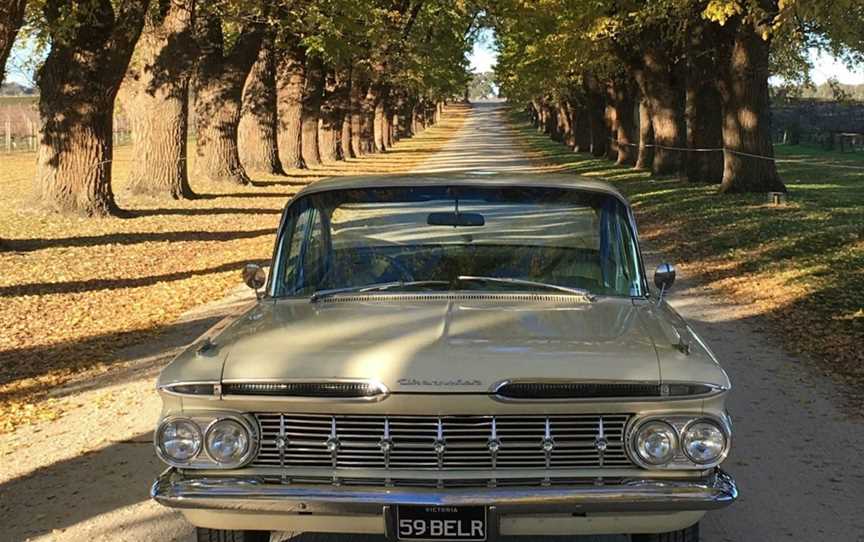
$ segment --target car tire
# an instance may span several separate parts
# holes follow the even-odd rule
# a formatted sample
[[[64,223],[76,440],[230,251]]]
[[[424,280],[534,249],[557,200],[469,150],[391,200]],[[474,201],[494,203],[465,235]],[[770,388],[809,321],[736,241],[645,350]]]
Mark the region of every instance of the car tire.
[[[270,538],[270,533],[266,531],[249,531],[229,530],[211,529],[198,527],[196,530],[197,542],[269,542]]]
[[[652,534],[635,534],[631,536],[631,542],[699,542],[700,535],[699,530],[699,522],[687,528],[672,532]]]

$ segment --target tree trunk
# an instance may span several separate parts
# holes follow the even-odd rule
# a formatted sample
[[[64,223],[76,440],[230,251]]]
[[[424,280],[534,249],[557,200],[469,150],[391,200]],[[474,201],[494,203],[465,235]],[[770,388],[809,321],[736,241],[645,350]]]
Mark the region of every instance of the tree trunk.
[[[373,128],[374,148],[375,152],[383,152],[386,150],[384,138],[384,133],[386,129],[385,110],[383,91],[379,86],[373,85],[374,90],[370,89],[370,101],[373,113]]]
[[[351,144],[353,136],[351,126],[352,125],[351,120],[350,111],[343,116],[341,131],[340,150],[342,159],[355,158]]]
[[[637,169],[647,170],[652,168],[654,155],[654,137],[652,119],[650,108],[649,100],[641,95],[639,102],[639,146],[637,159],[634,168]]]
[[[277,99],[278,129],[277,138],[279,158],[284,169],[300,169],[305,167],[301,149],[302,117],[302,100],[305,83],[305,54],[301,47],[296,45],[281,52],[281,57],[277,61]]]
[[[684,67],[678,62],[672,60],[666,51],[659,47],[649,47],[644,50],[643,56],[648,95],[650,100],[655,144],[655,153],[652,169],[653,173],[659,175],[682,173],[687,154],[686,147],[686,126],[684,113],[685,99],[683,71]]]
[[[637,158],[637,146],[634,140],[634,136],[636,132],[635,111],[636,107],[634,95],[635,91],[631,81],[616,80],[612,87],[616,112],[617,126],[616,136],[617,150],[616,164],[621,165],[634,165]]]
[[[384,100],[383,139],[384,146],[386,150],[390,150],[393,146],[395,140],[394,137],[394,132],[396,125],[394,121],[395,115],[393,109],[393,105],[395,98],[391,90],[386,93],[386,99]]]
[[[238,146],[238,132],[244,83],[257,58],[264,33],[264,25],[257,21],[246,23],[239,33],[239,37],[230,49],[226,50],[226,41],[222,31],[222,22],[218,13],[202,7],[199,16],[199,47],[202,53],[198,63],[195,79],[195,108],[197,128],[196,163],[199,175],[208,181],[247,184],[250,180],[240,161]]]
[[[390,143],[394,144],[402,138],[403,122],[404,124],[403,117],[399,113],[399,109],[395,109],[390,115],[390,126],[391,130],[390,137]]]
[[[361,101],[360,106],[361,115],[360,134],[361,146],[362,154],[369,154],[377,151],[375,136],[375,120],[376,104],[377,100],[375,96],[374,85],[370,84],[366,89],[365,95]]]
[[[419,99],[414,102],[411,108],[411,134],[416,135],[422,132],[423,128],[422,111],[422,104]]]
[[[770,108],[768,88],[770,42],[761,37],[763,29],[755,23],[737,17],[736,20],[728,21],[725,28],[728,50],[720,64],[722,68],[718,82],[722,103],[723,125],[724,167],[721,192],[754,192],[785,191],[786,187],[781,180],[773,160],[774,154],[770,131]]]
[[[721,183],[723,170],[722,135],[721,99],[716,85],[717,59],[716,49],[720,30],[720,26],[704,20],[701,16],[701,7],[695,7],[690,19],[688,33],[686,95],[685,115],[687,132],[687,145],[690,149],[685,166],[686,181],[693,183]],[[719,149],[714,151],[706,149]]]
[[[586,77],[586,83],[585,88],[587,100],[588,121],[590,137],[590,151],[593,156],[598,157],[602,157],[606,154],[606,150],[608,145],[608,133],[605,121],[605,101],[599,83],[592,77]]]
[[[75,81],[65,73],[53,73],[57,66],[47,60],[40,72],[40,116],[43,121],[37,166],[36,189],[37,197],[52,210],[89,216],[105,216],[119,213],[111,187],[112,177],[113,96],[108,99],[94,99],[89,91],[91,98],[86,100],[64,94],[62,87],[72,82],[81,89],[94,81]],[[54,78],[64,80],[64,85],[55,85]],[[74,111],[75,115],[67,116],[68,111]]]
[[[303,161],[309,167],[321,164],[321,158],[319,153],[318,134],[321,103],[325,82],[325,73],[322,59],[317,55],[307,57],[306,76],[302,104],[302,115],[301,122],[302,126],[301,145]]]
[[[122,12],[115,13],[110,1],[104,0],[92,6],[87,24],[66,28],[62,35],[52,35],[50,51],[38,74],[39,110],[42,125],[35,183],[36,194],[49,209],[92,217],[118,213],[112,190],[113,111],[114,101],[142,28],[149,3],[145,0],[126,3]],[[63,26],[65,15],[58,0],[48,0],[44,7],[46,18],[53,31]]]
[[[415,98],[409,95],[404,95],[400,101],[399,120],[399,139],[412,137],[414,134],[414,114],[416,101]]]
[[[573,148],[574,152],[590,152],[591,144],[590,122],[587,109],[582,102],[571,101],[570,107],[571,111],[571,127],[574,139]]]
[[[611,81],[606,84],[605,89],[606,90],[605,121],[606,128],[609,135],[606,153],[606,158],[615,162],[619,156],[617,135],[619,128],[619,121],[617,105],[615,100],[616,96]]]
[[[557,113],[559,128],[558,128],[562,135],[562,142],[571,149],[575,146],[575,140],[572,127],[572,115],[567,101],[560,98],[557,102]]]
[[[145,23],[144,30],[136,46],[136,54],[126,78],[130,92],[129,109],[132,128],[132,166],[130,170],[130,192],[152,196],[185,199],[194,197],[188,178],[187,147],[188,132],[189,82],[197,53],[193,36],[194,0],[178,0],[161,4],[158,9],[151,9]]]
[[[27,0],[5,0],[0,7],[0,85],[2,85],[4,79],[6,63],[13,46],[19,30],[22,24]]]
[[[241,162],[246,169],[272,174],[283,175],[284,171],[279,158],[277,137],[278,131],[276,84],[276,59],[272,35],[268,32],[264,37],[257,59],[248,76],[243,90],[241,116],[238,128],[238,145]]]
[[[353,136],[352,131],[351,108],[351,102],[350,97],[353,86],[352,77],[353,69],[347,69],[344,73],[344,78],[339,78],[337,84],[342,87],[341,98],[342,120],[340,146],[341,156],[344,159],[355,157],[352,147],[352,142]]]
[[[638,66],[630,66],[632,74],[639,90],[639,141],[638,154],[634,168],[642,170],[648,170],[652,168],[654,156],[654,145],[653,118],[651,111],[650,99],[647,94],[647,83],[644,70],[640,63]]]
[[[349,95],[350,111],[351,140],[350,144],[353,157],[360,157],[368,152],[368,140],[364,136],[364,129],[366,128],[364,120],[364,99],[368,90],[368,84],[366,79],[360,71],[356,69],[352,71],[352,82]]]
[[[530,103],[530,110],[529,112],[531,120],[531,124],[536,128],[538,132],[542,132],[542,128],[543,124],[542,119],[542,108],[540,105],[540,100],[537,98],[533,98]]]
[[[562,134],[559,133],[559,122],[557,116],[557,106],[550,103],[544,103],[545,111],[546,124],[545,131],[553,141],[563,142]]]
[[[347,89],[344,83],[340,83],[334,71],[329,70],[325,79],[324,93],[321,102],[319,128],[318,134],[319,152],[322,162],[331,163],[341,158],[340,141],[344,115],[344,101],[341,97]]]

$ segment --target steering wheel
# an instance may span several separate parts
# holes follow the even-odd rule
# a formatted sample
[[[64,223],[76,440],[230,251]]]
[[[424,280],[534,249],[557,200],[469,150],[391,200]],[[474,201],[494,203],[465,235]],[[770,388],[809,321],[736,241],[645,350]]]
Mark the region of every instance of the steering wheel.
[[[320,284],[328,284],[332,287],[340,287],[344,285],[359,285],[383,282],[409,282],[414,280],[413,274],[401,263],[394,257],[375,252],[353,252],[345,263],[347,266],[337,270],[334,266],[330,267],[322,279]],[[376,265],[376,260],[383,265]]]
[[[374,252],[368,255],[370,260],[379,260],[385,262],[386,266],[378,276],[375,281],[387,281],[392,271],[394,271],[397,276],[392,279],[393,281],[408,282],[415,280],[413,274],[400,262],[395,257],[384,254]]]

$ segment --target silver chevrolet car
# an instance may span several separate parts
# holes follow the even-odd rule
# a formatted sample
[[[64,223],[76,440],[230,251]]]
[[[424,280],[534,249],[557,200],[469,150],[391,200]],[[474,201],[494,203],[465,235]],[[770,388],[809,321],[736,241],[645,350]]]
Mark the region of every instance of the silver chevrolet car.
[[[283,212],[268,277],[255,264],[244,268],[244,280],[259,293],[257,300],[201,337],[162,372],[157,385],[165,405],[154,435],[157,455],[170,467],[153,484],[152,495],[160,504],[181,510],[198,529],[199,540],[266,540],[299,532],[372,533],[403,541],[486,541],[501,535],[631,534],[634,541],[698,541],[698,523],[706,512],[729,505],[738,497],[734,480],[719,468],[729,452],[732,426],[724,405],[731,383],[710,350],[663,298],[675,279],[674,267],[663,263],[654,274],[651,288],[643,266],[633,215],[625,198],[610,185],[572,176],[479,174],[341,178],[314,183],[297,194]]]

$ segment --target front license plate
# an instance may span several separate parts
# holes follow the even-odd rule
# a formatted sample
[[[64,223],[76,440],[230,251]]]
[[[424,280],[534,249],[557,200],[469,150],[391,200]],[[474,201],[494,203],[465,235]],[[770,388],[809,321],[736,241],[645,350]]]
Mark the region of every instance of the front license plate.
[[[398,540],[437,540],[485,541],[487,537],[487,517],[485,507],[479,506],[419,506],[399,505],[396,509]]]

